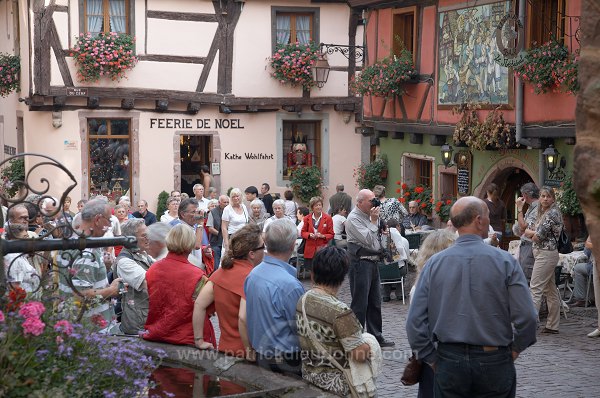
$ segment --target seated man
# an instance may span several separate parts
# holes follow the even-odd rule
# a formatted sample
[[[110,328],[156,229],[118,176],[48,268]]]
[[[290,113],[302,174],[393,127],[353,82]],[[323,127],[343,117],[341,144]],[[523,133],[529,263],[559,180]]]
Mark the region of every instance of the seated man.
[[[573,296],[569,302],[569,303],[576,307],[584,307],[586,304],[588,280],[593,277],[593,263],[595,261],[591,252],[592,244],[589,236],[585,243],[585,248],[584,253],[589,257],[589,262],[576,264],[573,270],[574,287]]]
[[[409,214],[402,220],[402,224],[406,230],[410,230],[414,231],[421,230],[423,226],[427,225],[428,220],[426,216],[420,213],[419,203],[415,201],[410,201],[408,210]]]

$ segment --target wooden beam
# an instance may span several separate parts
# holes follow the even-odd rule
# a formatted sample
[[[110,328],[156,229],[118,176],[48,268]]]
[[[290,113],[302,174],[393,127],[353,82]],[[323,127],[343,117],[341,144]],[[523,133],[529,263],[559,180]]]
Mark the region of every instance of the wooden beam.
[[[185,56],[166,55],[156,54],[147,54],[145,55],[139,55],[138,59],[142,61],[161,62],[181,63],[198,64],[205,64],[207,60],[207,57]]]
[[[199,13],[190,13],[178,12],[162,11],[148,10],[146,14],[148,18],[181,21],[208,22],[217,22],[217,18],[215,14]]]
[[[423,143],[423,134],[410,133],[409,135],[409,139],[411,144],[417,144],[419,145]]]
[[[431,146],[440,146],[440,147],[446,143],[446,141],[447,137],[443,135],[429,135],[429,141]]]
[[[199,111],[201,107],[201,104],[197,102],[189,102],[187,106],[187,108],[186,112],[190,114],[197,114]]]
[[[125,98],[121,100],[121,108],[127,110],[129,110],[134,109],[135,105],[135,99],[131,98]]]
[[[404,133],[402,132],[393,131],[391,137],[393,139],[404,139]]]
[[[378,138],[383,137],[388,137],[388,132],[386,131],[379,130],[375,130],[375,134]]]
[[[57,96],[53,98],[53,101],[54,109],[57,110],[61,109],[66,103],[66,96]]]
[[[163,112],[168,110],[169,100],[167,99],[159,99],[155,101],[156,103],[155,109],[159,112]]]
[[[100,98],[98,97],[88,97],[87,100],[87,107],[90,109],[95,109],[99,107],[100,103]]]
[[[66,55],[62,48],[56,26],[53,20],[51,23],[49,34],[49,42],[54,52],[58,65],[59,70],[63,81],[65,85],[69,87],[73,87],[74,85],[66,60]]]
[[[311,110],[315,112],[321,112],[323,108],[324,107],[320,104],[315,104],[311,105]]]
[[[354,112],[355,110],[355,104],[353,103],[345,103],[343,104],[338,104],[334,105],[334,110],[340,112]]]
[[[258,112],[258,107],[255,105],[249,105],[247,106],[246,107],[246,111],[250,113]]]

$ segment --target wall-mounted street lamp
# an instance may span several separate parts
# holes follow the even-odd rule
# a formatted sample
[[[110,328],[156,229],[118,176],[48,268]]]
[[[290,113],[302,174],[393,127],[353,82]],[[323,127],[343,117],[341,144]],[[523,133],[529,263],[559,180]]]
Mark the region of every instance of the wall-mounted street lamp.
[[[356,61],[362,61],[364,57],[364,46],[355,46],[331,44],[320,43],[320,50],[319,57],[316,64],[311,67],[312,71],[313,79],[318,87],[321,88],[324,86],[328,79],[330,67],[326,56],[336,53],[341,53],[347,60],[352,58]]]
[[[450,166],[451,166],[453,149],[451,145],[450,147],[446,142],[441,148],[442,161],[446,169]]]
[[[566,160],[564,156],[561,157],[559,153],[551,143],[544,151],[542,154],[543,155],[546,167],[549,172],[552,173],[556,170],[563,169],[566,165]]]

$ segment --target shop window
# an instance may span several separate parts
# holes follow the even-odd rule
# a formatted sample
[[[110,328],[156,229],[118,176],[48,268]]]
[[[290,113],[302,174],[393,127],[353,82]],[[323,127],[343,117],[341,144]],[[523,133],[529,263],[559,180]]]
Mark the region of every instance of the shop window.
[[[422,157],[410,156],[404,155],[404,182],[410,186],[415,185],[421,185],[433,188],[433,176],[432,172],[433,168],[433,160],[428,157]]]
[[[110,200],[114,200],[123,195],[130,195],[132,163],[130,146],[131,124],[131,119],[117,119],[87,118],[89,166],[89,191],[90,197],[100,194],[107,196]]]
[[[318,30],[319,8],[273,7],[272,7],[272,36],[273,52],[277,46],[297,42],[304,44],[311,42],[319,43]]]
[[[95,35],[101,32],[107,33],[111,32],[124,33],[131,33],[129,28],[132,14],[130,7],[132,6],[130,0],[81,0],[80,7],[81,20],[83,23],[82,31]]]
[[[416,62],[415,51],[417,47],[417,25],[416,21],[417,9],[416,7],[409,7],[407,8],[397,9],[393,11],[393,25],[392,50],[394,55],[399,55],[402,49],[405,49],[409,51],[413,54],[413,62]]]
[[[440,197],[443,200],[449,200],[458,197],[457,188],[457,174],[453,173],[441,172],[439,175]]]
[[[295,121],[283,120],[283,154],[286,155],[282,157],[283,175],[283,179],[289,179],[292,172],[295,168],[299,167],[316,165],[321,168],[321,121]]]
[[[534,43],[542,44],[548,41],[552,38],[555,38],[562,42],[564,38],[565,26],[565,20],[566,0],[530,0],[528,13],[529,19],[529,47]]]

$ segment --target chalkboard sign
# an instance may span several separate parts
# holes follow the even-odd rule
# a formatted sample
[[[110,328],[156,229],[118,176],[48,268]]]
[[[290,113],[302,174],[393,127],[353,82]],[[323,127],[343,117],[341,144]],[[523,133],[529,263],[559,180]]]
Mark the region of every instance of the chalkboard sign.
[[[457,172],[457,176],[458,194],[462,196],[468,195],[470,190],[470,174],[468,169],[458,169]]]

